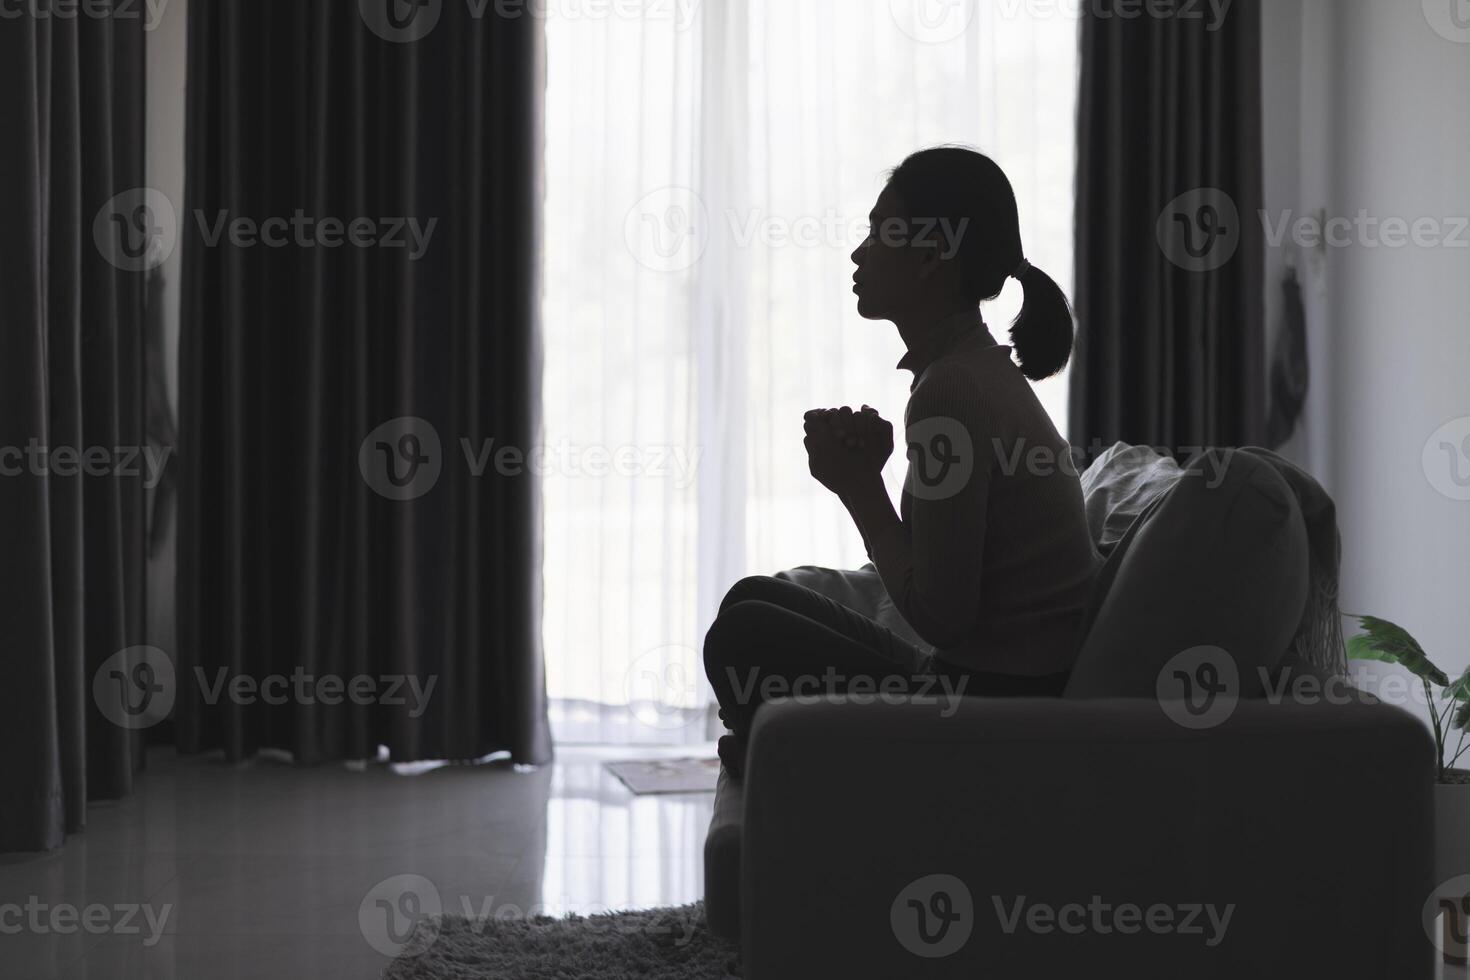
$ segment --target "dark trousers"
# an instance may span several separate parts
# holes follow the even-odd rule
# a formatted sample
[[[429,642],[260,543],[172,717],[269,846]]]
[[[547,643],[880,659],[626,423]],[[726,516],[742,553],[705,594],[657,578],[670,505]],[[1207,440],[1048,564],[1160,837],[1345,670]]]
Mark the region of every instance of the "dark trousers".
[[[707,676],[716,694],[723,723],[741,740],[748,735],[756,708],[770,695],[814,696],[847,691],[861,684],[869,696],[901,690],[923,690],[936,697],[948,691],[987,696],[1060,696],[1068,675],[1028,677],[971,670],[926,653],[870,619],[805,586],[763,575],[742,579],[727,594],[705,639],[704,660]],[[947,688],[938,687],[931,677],[937,674],[951,679]]]

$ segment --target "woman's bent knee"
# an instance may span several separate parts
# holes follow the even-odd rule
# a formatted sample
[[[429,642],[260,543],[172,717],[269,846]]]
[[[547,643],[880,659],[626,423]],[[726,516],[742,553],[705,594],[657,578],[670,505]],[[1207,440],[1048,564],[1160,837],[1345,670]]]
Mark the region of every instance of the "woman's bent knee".
[[[768,576],[755,575],[746,577],[740,580],[727,592],[720,605],[719,614],[722,615],[731,607],[743,601],[770,601],[770,597],[780,588],[781,580]]]
[[[735,601],[726,603],[705,636],[703,656],[707,674],[713,679],[714,672],[734,662],[757,646],[755,638],[759,631],[758,621],[769,612],[766,603],[739,598]]]
[[[722,705],[729,707],[740,677],[746,676],[753,670],[758,670],[770,651],[773,616],[779,616],[779,609],[765,602],[742,600],[727,607],[715,620],[705,637],[703,656],[706,675]]]

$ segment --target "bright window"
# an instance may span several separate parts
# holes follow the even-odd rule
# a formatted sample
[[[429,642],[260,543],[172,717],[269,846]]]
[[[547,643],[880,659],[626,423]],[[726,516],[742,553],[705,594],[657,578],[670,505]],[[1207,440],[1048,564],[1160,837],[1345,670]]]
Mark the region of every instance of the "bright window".
[[[867,559],[845,512],[806,472],[800,417],[810,407],[868,403],[901,420],[909,376],[893,368],[904,349],[891,325],[861,320],[854,311],[849,258],[887,170],[916,148],[950,141],[973,145],[997,159],[1016,186],[1027,256],[1071,293],[1078,25],[1056,5],[925,0],[647,0],[634,17],[634,5],[549,5],[545,225],[545,438],[553,465],[545,480],[545,645],[554,724],[561,738],[646,741],[704,739],[708,696],[698,650],[719,599],[735,578],[801,564],[858,567]],[[1001,342],[1020,300],[1014,283],[984,312]],[[1065,376],[1038,385],[1043,402],[1065,433]],[[904,459],[897,453],[887,475],[896,493]]]

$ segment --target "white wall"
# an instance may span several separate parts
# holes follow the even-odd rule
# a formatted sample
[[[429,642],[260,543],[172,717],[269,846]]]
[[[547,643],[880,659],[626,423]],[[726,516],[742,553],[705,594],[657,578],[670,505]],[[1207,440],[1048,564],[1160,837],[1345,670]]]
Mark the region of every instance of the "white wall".
[[[1304,253],[1313,385],[1302,428],[1286,452],[1318,477],[1337,501],[1343,538],[1342,607],[1395,620],[1421,640],[1436,663],[1455,674],[1470,664],[1470,501],[1452,499],[1451,458],[1436,448],[1426,467],[1424,445],[1443,423],[1470,415],[1470,247],[1372,247],[1363,241]],[[1268,0],[1264,25],[1267,207],[1354,217],[1364,208],[1372,218],[1437,219],[1446,233],[1470,213],[1470,32],[1462,43],[1438,34],[1425,11],[1435,0]],[[1273,294],[1284,256],[1272,254],[1267,271]],[[1272,327],[1279,323],[1279,308],[1272,306]],[[1470,457],[1459,461],[1470,474]]]

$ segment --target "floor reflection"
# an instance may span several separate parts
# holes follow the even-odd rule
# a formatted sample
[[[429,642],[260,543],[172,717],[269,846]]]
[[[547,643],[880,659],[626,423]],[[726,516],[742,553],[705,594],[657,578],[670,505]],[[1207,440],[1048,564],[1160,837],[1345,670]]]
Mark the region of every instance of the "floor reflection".
[[[541,901],[555,914],[683,904],[701,899],[703,891],[702,847],[713,807],[713,793],[635,796],[601,764],[612,759],[644,759],[712,755],[712,746],[659,749],[562,748],[553,767],[550,798],[546,809],[544,865],[541,880]]]
[[[266,758],[231,766],[214,756],[180,758],[171,750],[154,750],[137,793],[123,801],[90,807],[88,827],[56,854],[7,856],[0,864],[0,903],[37,900],[53,906],[124,905],[169,910],[162,934],[145,946],[140,935],[32,930],[0,940],[0,976],[128,978],[321,978],[378,976],[388,959],[368,941],[359,910],[387,879],[413,874],[431,883],[446,912],[559,915],[688,903],[703,895],[702,844],[712,810],[713,793],[637,797],[601,766],[605,760],[710,756],[713,745],[677,748],[559,746],[555,763],[525,771],[502,761],[396,773],[387,765],[301,767]]]

